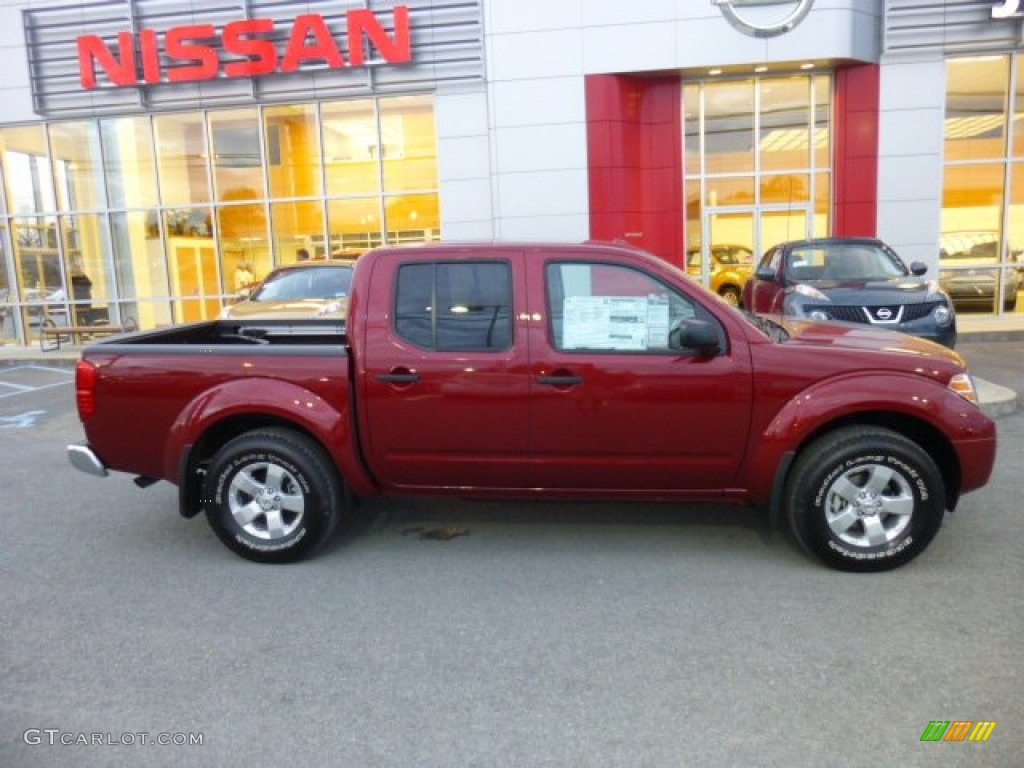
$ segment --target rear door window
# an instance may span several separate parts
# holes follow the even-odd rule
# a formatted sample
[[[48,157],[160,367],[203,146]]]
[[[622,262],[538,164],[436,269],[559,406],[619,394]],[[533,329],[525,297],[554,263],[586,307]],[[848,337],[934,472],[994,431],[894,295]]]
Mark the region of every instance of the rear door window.
[[[406,264],[399,267],[396,296],[395,330],[404,339],[417,346],[438,351],[498,351],[508,349],[512,342],[512,277],[510,263],[494,261],[482,262],[461,261]]]

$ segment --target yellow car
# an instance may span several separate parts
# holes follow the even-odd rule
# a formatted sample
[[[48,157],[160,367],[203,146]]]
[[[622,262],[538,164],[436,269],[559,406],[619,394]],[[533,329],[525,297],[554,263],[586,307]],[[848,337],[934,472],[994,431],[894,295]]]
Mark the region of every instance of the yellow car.
[[[743,286],[753,273],[753,253],[751,249],[741,245],[723,244],[711,246],[711,257],[712,265],[709,285],[711,290],[717,294],[727,303],[735,307],[741,307],[741,294]],[[687,257],[687,273],[699,282],[701,277],[701,248],[690,248]]]

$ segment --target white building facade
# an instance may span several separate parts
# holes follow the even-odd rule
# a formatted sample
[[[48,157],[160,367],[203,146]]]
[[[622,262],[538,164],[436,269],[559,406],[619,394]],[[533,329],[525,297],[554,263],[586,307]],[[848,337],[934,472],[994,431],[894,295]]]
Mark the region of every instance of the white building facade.
[[[510,239],[577,241],[590,238],[632,241],[712,283],[714,247],[732,245],[758,255],[780,240],[822,235],[876,235],[950,284],[971,286],[963,309],[992,317],[1018,311],[1024,238],[1024,65],[1018,2],[932,0],[557,0],[337,0],[200,2],[196,0],[38,0],[0,3],[0,56],[5,72],[0,120],[0,306],[3,343],[31,343],[44,323],[73,323],[83,315],[143,327],[214,317],[233,292],[233,276],[246,267],[259,276],[305,247],[318,256],[354,255],[383,242]]]

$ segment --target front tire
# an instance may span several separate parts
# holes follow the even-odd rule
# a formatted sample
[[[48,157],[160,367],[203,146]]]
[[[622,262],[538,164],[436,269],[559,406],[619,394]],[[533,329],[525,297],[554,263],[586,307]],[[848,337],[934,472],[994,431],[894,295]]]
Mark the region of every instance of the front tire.
[[[293,430],[269,428],[246,433],[223,445],[211,462],[204,486],[204,495],[207,519],[219,539],[234,552],[252,561],[264,563],[294,562],[307,556],[327,538],[336,526],[343,501],[341,482],[329,458],[315,441]]]
[[[889,570],[905,564],[924,551],[940,528],[945,509],[945,491],[939,470],[929,455],[918,444],[888,429],[869,427],[849,427],[827,434],[806,447],[796,460],[786,490],[786,513],[791,533],[803,549],[830,567],[844,571],[873,572]]]

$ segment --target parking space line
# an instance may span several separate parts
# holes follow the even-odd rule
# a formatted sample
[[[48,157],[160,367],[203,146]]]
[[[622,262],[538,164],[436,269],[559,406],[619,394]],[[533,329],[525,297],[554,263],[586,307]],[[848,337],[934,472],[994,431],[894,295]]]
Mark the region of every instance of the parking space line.
[[[7,382],[0,380],[0,386],[7,387],[18,390],[23,391],[30,391],[36,388],[35,387]]]

